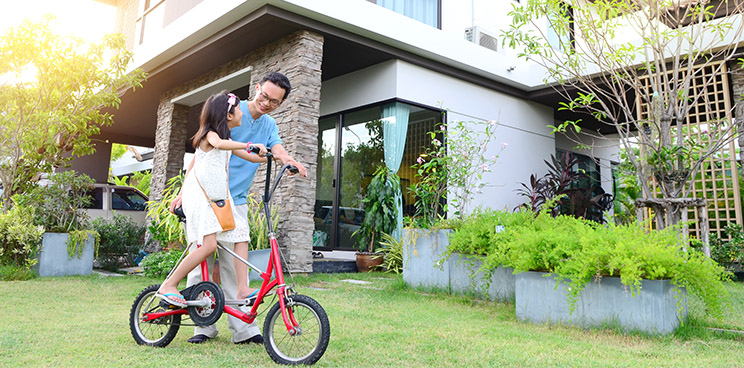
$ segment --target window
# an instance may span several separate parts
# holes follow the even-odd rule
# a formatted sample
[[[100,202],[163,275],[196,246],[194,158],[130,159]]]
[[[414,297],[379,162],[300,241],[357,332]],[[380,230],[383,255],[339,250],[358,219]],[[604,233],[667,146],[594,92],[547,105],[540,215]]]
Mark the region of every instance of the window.
[[[112,210],[124,210],[145,211],[147,199],[132,189],[128,189],[112,188]]]
[[[441,26],[441,0],[367,0],[373,3],[429,25],[438,28]]]
[[[91,201],[89,205],[85,207],[91,209],[103,209],[103,188],[99,187],[97,187],[88,193],[91,197]]]

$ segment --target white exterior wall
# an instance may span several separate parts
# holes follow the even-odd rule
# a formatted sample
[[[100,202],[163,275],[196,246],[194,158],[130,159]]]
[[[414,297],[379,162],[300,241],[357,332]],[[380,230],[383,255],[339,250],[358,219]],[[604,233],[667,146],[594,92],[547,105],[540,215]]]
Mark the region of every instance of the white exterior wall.
[[[555,141],[546,126],[553,121],[552,109],[541,105],[525,101],[398,60],[392,60],[324,82],[321,93],[321,116],[397,97],[436,108],[441,106],[449,111],[447,115],[448,121],[482,121],[495,120],[501,124],[496,131],[496,136],[487,152],[488,156],[499,154],[503,143],[509,144],[490,173],[485,173],[483,180],[486,184],[482,193],[476,195],[471,205],[471,209],[480,205],[496,209],[511,209],[524,202],[515,192],[521,182],[528,182],[530,174],[542,175],[547,171],[543,160],[548,159],[555,150]]]

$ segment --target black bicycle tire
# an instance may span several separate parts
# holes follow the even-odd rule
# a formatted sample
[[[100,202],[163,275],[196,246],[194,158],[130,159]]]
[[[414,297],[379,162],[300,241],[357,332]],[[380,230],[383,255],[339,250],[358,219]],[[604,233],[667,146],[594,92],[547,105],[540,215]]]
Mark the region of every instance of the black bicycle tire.
[[[153,297],[160,287],[159,283],[145,288],[135,299],[130,310],[130,331],[136,343],[142,345],[160,347],[165,347],[174,339],[180,328],[181,315],[173,315],[165,318],[170,318],[169,326],[165,334],[157,339],[151,339],[147,338],[142,330],[141,325],[140,317],[142,310],[143,303],[147,297]]]
[[[327,314],[320,304],[316,301],[308,296],[302,295],[293,295],[286,298],[287,304],[294,304],[293,308],[299,306],[304,307],[313,312],[313,314],[318,324],[319,335],[314,347],[310,352],[300,357],[290,357],[284,352],[280,351],[276,344],[276,340],[274,327],[277,319],[280,321],[280,331],[285,334],[288,334],[282,320],[280,303],[277,301],[269,311],[266,316],[263,329],[265,349],[271,358],[277,363],[287,365],[310,365],[315,363],[322,357],[326,350],[330,339],[330,326]]]

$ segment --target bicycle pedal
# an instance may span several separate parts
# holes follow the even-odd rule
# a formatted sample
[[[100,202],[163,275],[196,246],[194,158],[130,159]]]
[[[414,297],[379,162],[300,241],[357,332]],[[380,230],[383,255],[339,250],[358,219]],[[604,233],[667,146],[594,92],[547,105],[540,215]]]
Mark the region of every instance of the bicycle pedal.
[[[180,309],[184,309],[187,307],[181,307],[174,305],[171,304],[163,300],[160,300],[159,305],[159,306],[165,309],[170,309],[175,310]]]

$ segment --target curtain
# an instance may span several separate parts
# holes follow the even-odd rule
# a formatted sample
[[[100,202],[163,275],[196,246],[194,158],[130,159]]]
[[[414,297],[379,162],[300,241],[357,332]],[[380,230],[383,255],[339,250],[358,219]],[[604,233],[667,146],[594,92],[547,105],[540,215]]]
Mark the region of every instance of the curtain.
[[[377,4],[383,7],[417,20],[433,27],[438,27],[438,0],[378,0]]]
[[[405,146],[408,127],[410,108],[408,105],[399,102],[396,102],[383,106],[382,111],[384,152],[385,162],[386,166],[396,174],[400,167]],[[396,230],[391,235],[395,238],[400,241],[402,234],[402,192],[396,193],[396,200],[398,209]]]

